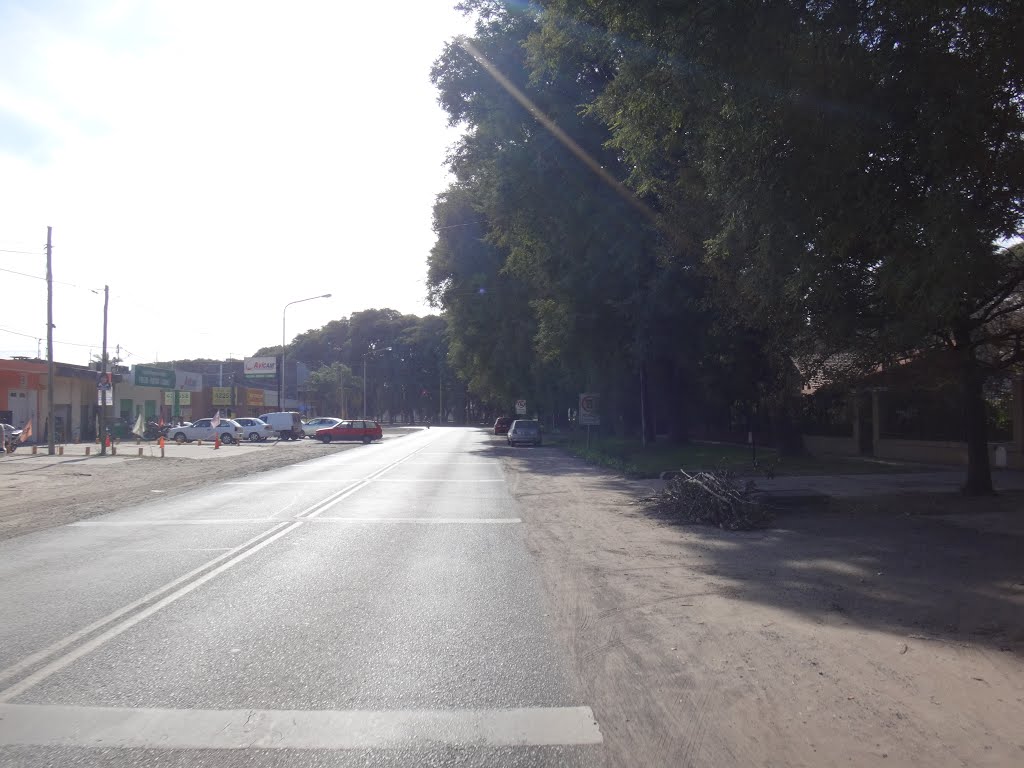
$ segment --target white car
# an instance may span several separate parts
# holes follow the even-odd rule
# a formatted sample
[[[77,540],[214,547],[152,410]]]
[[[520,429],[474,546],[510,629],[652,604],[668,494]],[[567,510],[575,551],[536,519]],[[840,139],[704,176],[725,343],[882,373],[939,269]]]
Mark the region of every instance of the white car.
[[[303,424],[303,432],[306,437],[313,438],[317,430],[331,428],[342,422],[340,418],[326,417],[317,417]]]
[[[260,442],[276,436],[276,432],[273,427],[262,420],[258,418],[250,417],[243,417],[232,419],[237,423],[243,427],[245,438],[251,442]]]
[[[196,421],[190,426],[171,427],[168,431],[169,438],[180,444],[200,440],[213,441],[218,434],[222,443],[232,443],[243,439],[245,432],[242,426],[230,419],[221,419],[219,424],[215,429],[212,418],[204,418]]]

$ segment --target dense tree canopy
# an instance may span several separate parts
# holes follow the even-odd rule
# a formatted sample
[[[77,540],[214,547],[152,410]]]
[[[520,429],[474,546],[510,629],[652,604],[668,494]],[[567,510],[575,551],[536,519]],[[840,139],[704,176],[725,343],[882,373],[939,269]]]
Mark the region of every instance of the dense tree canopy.
[[[431,256],[432,299],[450,316],[453,351],[465,379],[497,399],[528,391],[602,389],[608,410],[623,425],[660,417],[678,436],[686,431],[685,407],[717,401],[771,403],[784,423],[796,360],[806,376],[839,359],[846,377],[940,348],[960,372],[971,460],[968,485],[975,492],[989,489],[983,387],[987,375],[1020,361],[1020,252],[1002,245],[1020,235],[1024,178],[1024,15],[1012,0],[964,4],[947,0],[791,0],[719,2],[640,0],[545,0],[531,5],[469,0],[462,5],[479,20],[473,39],[453,41],[435,65],[433,77],[452,122],[467,129],[449,160],[456,181],[434,209],[439,240]]]

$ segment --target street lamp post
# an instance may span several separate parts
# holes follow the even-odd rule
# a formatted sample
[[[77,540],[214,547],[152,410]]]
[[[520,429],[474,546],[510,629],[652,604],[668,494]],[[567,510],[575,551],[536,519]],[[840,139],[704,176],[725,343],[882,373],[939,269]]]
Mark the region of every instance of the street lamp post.
[[[295,304],[322,298],[331,298],[332,294],[328,293],[322,295],[310,297],[290,302],[285,305],[282,312],[282,336],[281,369],[279,379],[279,408],[284,410],[285,388],[285,364],[286,342],[286,311],[289,306]]]

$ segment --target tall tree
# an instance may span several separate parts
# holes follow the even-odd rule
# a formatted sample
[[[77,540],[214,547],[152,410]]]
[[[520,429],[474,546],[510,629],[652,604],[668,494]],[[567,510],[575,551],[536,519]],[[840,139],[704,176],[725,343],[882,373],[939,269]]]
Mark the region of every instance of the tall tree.
[[[1019,360],[1018,298],[1022,274],[1018,254],[997,244],[1021,233],[1024,174],[1024,56],[1019,43],[1024,24],[1018,3],[1010,0],[966,4],[947,0],[867,0],[710,3],[645,0],[549,0],[543,3],[550,38],[574,49],[604,43],[616,52],[608,84],[583,109],[603,121],[631,172],[629,183],[656,196],[667,229],[675,228],[699,196],[708,199],[713,216],[702,259],[721,302],[788,343],[792,352],[821,361],[841,359],[864,371],[938,345],[958,362],[963,386],[969,460],[966,489],[977,494],[991,491],[982,383],[990,370]]]

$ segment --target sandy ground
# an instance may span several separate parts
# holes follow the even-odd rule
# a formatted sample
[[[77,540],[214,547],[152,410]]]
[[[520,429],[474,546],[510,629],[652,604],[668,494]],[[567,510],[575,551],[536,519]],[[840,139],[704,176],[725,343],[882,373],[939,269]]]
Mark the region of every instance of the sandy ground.
[[[910,514],[911,500],[874,498],[861,504],[781,513],[774,529],[739,534],[657,520],[630,502],[648,490],[547,450],[507,452],[496,446],[521,507],[531,548],[541,564],[556,624],[571,653],[584,700],[596,710],[612,766],[1024,766],[1024,529],[1014,535],[991,519],[1018,511],[1019,496],[982,515],[986,524],[971,526],[972,509],[950,497],[948,505],[930,500],[927,514]]]

